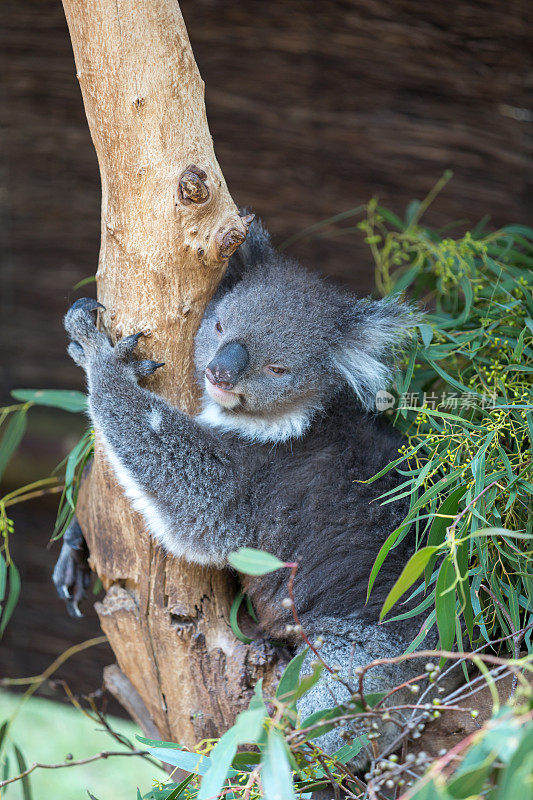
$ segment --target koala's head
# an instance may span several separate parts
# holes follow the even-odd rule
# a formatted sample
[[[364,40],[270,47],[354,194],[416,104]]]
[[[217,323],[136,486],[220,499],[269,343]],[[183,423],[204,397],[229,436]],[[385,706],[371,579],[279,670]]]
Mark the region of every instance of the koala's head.
[[[374,409],[376,392],[387,387],[391,377],[391,361],[394,348],[413,324],[412,313],[408,307],[395,300],[377,301],[358,300],[290,261],[277,256],[248,270],[236,284],[209,305],[197,335],[195,358],[198,377],[203,385],[205,399],[203,417],[206,422],[264,441],[280,441],[303,433],[317,411],[346,383],[350,385],[365,409]]]

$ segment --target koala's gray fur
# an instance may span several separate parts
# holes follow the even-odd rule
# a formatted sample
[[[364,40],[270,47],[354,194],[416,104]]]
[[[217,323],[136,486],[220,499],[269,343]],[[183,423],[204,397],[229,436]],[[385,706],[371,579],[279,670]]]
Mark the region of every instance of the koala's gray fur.
[[[114,347],[94,325],[95,300],[78,300],[66,315],[65,328],[72,339],[68,352],[87,373],[90,414],[110,464],[135,508],[144,515],[149,531],[170,553],[194,562],[224,567],[229,553],[243,546],[260,548],[300,564],[295,585],[296,605],[309,636],[324,635],[323,654],[347,671],[353,642],[353,667],[377,657],[401,654],[421,623],[411,621],[389,627],[377,625],[379,608],[413,547],[408,536],[385,562],[369,602],[365,605],[368,578],[378,550],[407,513],[402,502],[380,505],[374,498],[399,483],[394,470],[373,484],[361,484],[398,455],[401,437],[372,412],[376,392],[390,384],[395,348],[416,321],[410,308],[396,300],[358,300],[275,252],[263,228],[256,222],[204,316],[196,338],[196,369],[205,393],[203,411],[193,419],[137,383],[160,365],[155,362],[134,360],[133,353],[139,335],[127,337]],[[280,571],[263,577],[243,579],[262,626],[271,637],[287,639],[286,624],[292,622],[291,612],[280,604],[286,593],[287,573]],[[301,703],[301,714],[334,704],[332,691],[340,701],[339,686],[324,681]],[[367,679],[368,692],[406,679],[416,668],[405,665]],[[342,744],[335,731],[326,742],[328,749]]]

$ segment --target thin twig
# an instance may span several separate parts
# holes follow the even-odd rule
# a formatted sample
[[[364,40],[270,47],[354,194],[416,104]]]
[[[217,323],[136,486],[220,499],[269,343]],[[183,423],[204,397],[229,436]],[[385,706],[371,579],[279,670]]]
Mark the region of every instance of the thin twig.
[[[17,776],[1,781],[0,782],[0,789],[10,784],[23,779],[37,769],[59,769],[87,764],[98,760],[116,756],[136,756],[145,754],[146,750],[135,750],[133,751],[103,751],[95,755],[82,759],[63,762],[52,764],[46,764],[38,762],[34,762],[31,766]]]

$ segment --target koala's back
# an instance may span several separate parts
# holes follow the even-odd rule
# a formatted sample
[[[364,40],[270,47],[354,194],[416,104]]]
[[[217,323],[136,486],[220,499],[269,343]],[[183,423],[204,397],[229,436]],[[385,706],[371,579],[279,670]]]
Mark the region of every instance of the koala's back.
[[[356,402],[347,392],[338,395],[323,415],[317,418],[308,434],[301,440],[264,450],[264,456],[251,480],[247,498],[257,546],[285,560],[297,560],[300,564],[295,585],[296,603],[303,623],[313,628],[320,617],[347,617],[356,613],[362,622],[375,623],[386,594],[405,562],[412,545],[408,536],[384,563],[369,602],[365,607],[368,578],[377,553],[387,537],[403,519],[407,510],[404,501],[381,506],[375,498],[398,483],[398,474],[393,470],[372,485],[358,482],[369,478],[397,456],[402,440],[399,434],[384,422],[359,410]],[[285,625],[292,620],[290,613],[280,605],[280,600],[287,595],[287,572],[280,571],[263,577],[247,580],[246,588],[252,597],[261,623],[271,635],[284,636]]]

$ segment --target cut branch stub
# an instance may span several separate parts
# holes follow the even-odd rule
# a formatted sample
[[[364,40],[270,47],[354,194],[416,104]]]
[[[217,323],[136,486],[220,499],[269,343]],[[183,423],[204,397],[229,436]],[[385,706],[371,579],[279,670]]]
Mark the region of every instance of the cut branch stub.
[[[234,252],[245,240],[249,226],[255,217],[254,213],[239,218],[239,224],[233,224],[229,227],[221,228],[216,235],[216,241],[218,253],[218,257],[223,260],[229,259]]]
[[[184,171],[179,179],[178,190],[178,195],[181,203],[188,205],[192,203],[201,204],[206,202],[210,196],[209,188],[206,184],[207,176],[206,172],[200,168],[194,165],[189,165]]]

